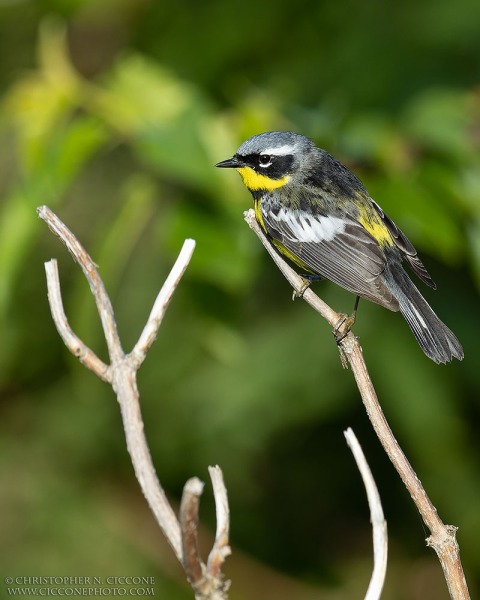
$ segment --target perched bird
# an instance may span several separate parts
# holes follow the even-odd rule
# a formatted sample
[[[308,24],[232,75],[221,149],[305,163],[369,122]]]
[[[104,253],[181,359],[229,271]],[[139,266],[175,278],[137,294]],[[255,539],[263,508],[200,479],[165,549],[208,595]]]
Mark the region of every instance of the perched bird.
[[[463,359],[463,349],[455,335],[436,315],[411,280],[402,266],[403,260],[423,282],[432,288],[436,287],[411,242],[370,196],[360,180],[348,169],[325,150],[317,148],[310,139],[296,133],[274,131],[253,136],[242,144],[233,157],[218,163],[217,167],[236,169],[253,196],[256,219],[278,250],[307,274],[328,279],[360,297],[370,300],[390,310],[401,312],[425,354],[437,363],[447,363],[453,358]]]

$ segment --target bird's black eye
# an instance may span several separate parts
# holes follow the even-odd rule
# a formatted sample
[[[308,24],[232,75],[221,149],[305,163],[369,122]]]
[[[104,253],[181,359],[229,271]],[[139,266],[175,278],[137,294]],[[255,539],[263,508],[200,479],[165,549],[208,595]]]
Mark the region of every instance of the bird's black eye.
[[[264,168],[268,167],[272,164],[272,160],[274,158],[270,155],[265,155],[263,154],[259,156],[259,166]]]

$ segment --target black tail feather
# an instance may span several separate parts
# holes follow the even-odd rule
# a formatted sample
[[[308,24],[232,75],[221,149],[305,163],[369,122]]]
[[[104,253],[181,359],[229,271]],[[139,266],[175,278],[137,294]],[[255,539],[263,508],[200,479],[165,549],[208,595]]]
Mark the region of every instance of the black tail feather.
[[[462,361],[464,355],[462,346],[454,334],[436,315],[400,265],[393,264],[388,266],[385,275],[392,288],[393,293],[398,301],[401,312],[424,353],[436,363],[446,363],[455,358]]]

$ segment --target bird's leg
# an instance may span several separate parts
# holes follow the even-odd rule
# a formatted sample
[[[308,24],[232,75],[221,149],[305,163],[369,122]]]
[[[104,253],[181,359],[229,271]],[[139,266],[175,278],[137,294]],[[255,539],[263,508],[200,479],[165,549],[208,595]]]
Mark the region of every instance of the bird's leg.
[[[355,323],[356,319],[356,315],[359,303],[360,298],[361,297],[357,296],[355,302],[353,312],[349,315],[344,313],[340,313],[340,319],[336,324],[333,330],[333,334],[338,345],[345,338],[352,328]]]
[[[303,280],[299,290],[293,289],[292,299],[293,301],[298,298],[302,298],[305,292],[311,284],[311,283],[315,281],[319,281],[323,279],[320,275],[308,274],[298,274]]]

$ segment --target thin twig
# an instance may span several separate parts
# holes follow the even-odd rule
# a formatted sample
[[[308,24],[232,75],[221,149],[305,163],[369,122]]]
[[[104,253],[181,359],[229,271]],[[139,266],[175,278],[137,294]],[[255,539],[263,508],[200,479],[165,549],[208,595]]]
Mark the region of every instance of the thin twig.
[[[216,529],[215,542],[208,558],[208,572],[217,577],[221,577],[221,569],[225,560],[231,553],[231,549],[229,545],[229,509],[226,486],[225,485],[222,472],[219,466],[208,468],[213,488],[216,510]]]
[[[53,319],[58,330],[65,344],[72,354],[78,358],[82,364],[95,373],[99,378],[108,383],[111,383],[111,370],[73,331],[68,322],[63,306],[57,261],[53,259],[45,263],[45,267],[47,282],[48,297]]]
[[[351,368],[364,404],[373,427],[383,447],[408,490],[431,534],[426,543],[435,549],[440,561],[451,597],[455,600],[466,600],[470,598],[460,558],[459,549],[455,534],[456,528],[444,524],[426,493],[421,483],[394,436],[385,418],[369,375],[358,340],[350,331],[339,345]],[[256,221],[254,211],[251,209],[244,214],[245,220],[258,237],[286,278],[297,291],[301,289],[302,280],[276,251]],[[334,327],[338,323],[339,315],[331,309],[309,288],[302,294],[302,298]]]
[[[229,581],[224,579],[221,568],[225,559],[230,553],[228,538],[229,526],[229,513],[226,488],[223,479],[223,475],[220,467],[208,467],[214,491],[217,519],[217,526],[214,544],[209,556],[208,563],[204,564],[200,556],[198,546],[199,503],[203,488],[203,483],[196,478],[188,479],[183,491],[180,512],[180,525],[182,534],[183,556],[183,565],[189,581],[195,592],[196,600],[225,600],[230,585]]]
[[[420,481],[393,434],[382,410],[366,367],[360,345],[354,337],[346,341],[343,350],[348,360],[359,389],[371,423],[382,445],[405,485],[431,534],[426,541],[428,545],[434,548],[441,564],[450,595],[453,600],[469,600],[470,597],[460,557],[460,551],[456,537],[456,527],[444,524]]]
[[[149,349],[155,340],[163,318],[169,303],[177,286],[181,279],[190,261],[195,248],[195,241],[191,239],[186,239],[176,261],[158,295],[146,324],[134,348],[130,354],[133,366],[138,368],[143,362]]]
[[[182,536],[183,560],[183,565],[189,581],[194,589],[199,587],[204,577],[204,566],[200,557],[198,545],[199,504],[204,485],[197,477],[188,480],[184,486],[180,508],[180,524]]]
[[[75,236],[57,216],[45,205],[37,208],[37,213],[40,218],[44,220],[50,229],[64,244],[74,259],[81,267],[88,282],[96,303],[98,312],[100,316],[110,358],[112,362],[123,356],[123,353],[110,299],[98,272],[96,265]]]
[[[365,600],[378,600],[381,596],[382,591],[384,584],[387,566],[388,548],[387,526],[384,516],[380,497],[372,474],[361,447],[352,429],[348,428],[344,433],[347,443],[351,450],[362,478],[366,490],[369,507],[373,533],[374,567],[372,573]]]
[[[339,322],[340,315],[332,309],[311,290],[311,288],[304,289],[305,280],[286,262],[274,248],[267,237],[261,229],[256,220],[254,211],[251,209],[244,213],[245,220],[251,229],[255,232],[277,266],[294,290],[299,296],[294,295],[294,297],[300,297],[304,299],[333,327]]]

